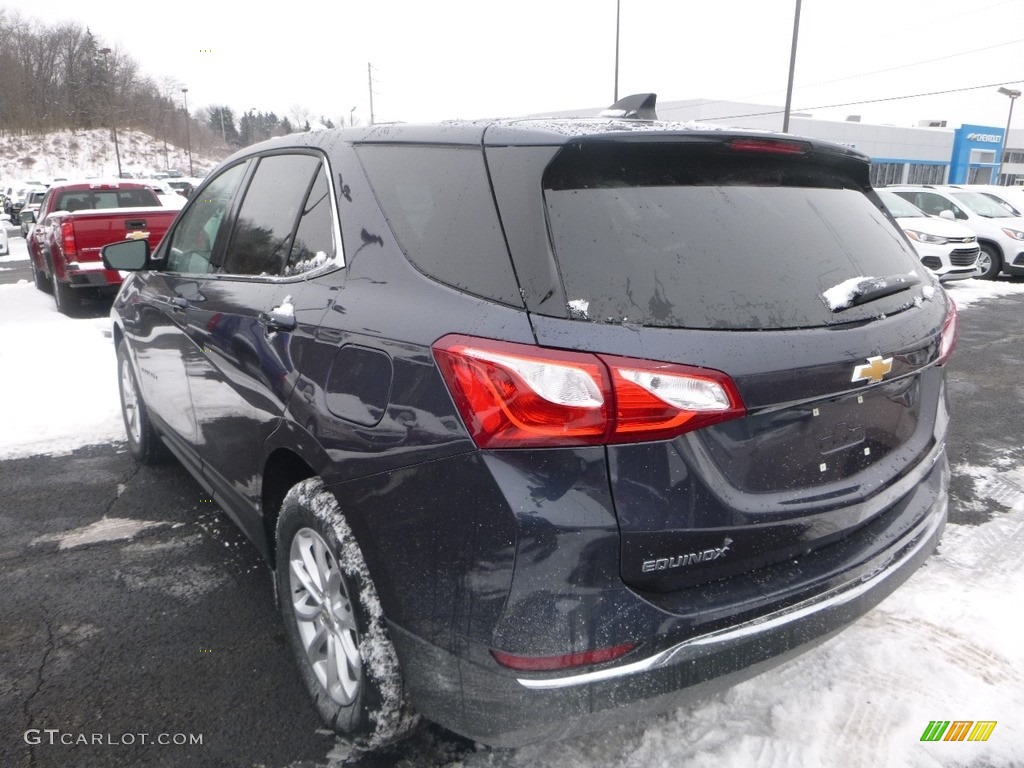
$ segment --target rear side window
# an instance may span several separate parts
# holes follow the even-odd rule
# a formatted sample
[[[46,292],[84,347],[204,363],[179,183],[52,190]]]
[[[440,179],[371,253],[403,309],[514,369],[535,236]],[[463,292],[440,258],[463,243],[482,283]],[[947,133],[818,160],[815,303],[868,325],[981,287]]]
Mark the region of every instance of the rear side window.
[[[566,293],[570,318],[665,327],[753,330],[814,327],[867,319],[907,306],[907,296],[898,294],[836,314],[826,306],[822,293],[853,277],[882,277],[919,271],[919,263],[896,229],[859,186],[839,169],[799,158],[751,155],[702,146],[594,144],[566,148],[545,172],[544,193],[553,247]]]
[[[299,154],[270,155],[261,159],[243,200],[229,245],[229,253],[225,258],[224,271],[235,274],[254,275],[278,275],[283,273],[285,264],[292,249],[292,238],[298,218],[320,162],[316,156]]]
[[[481,148],[377,145],[362,145],[356,149],[378,201],[405,254],[420,271],[445,284],[499,302],[521,306],[522,302],[494,205]]]

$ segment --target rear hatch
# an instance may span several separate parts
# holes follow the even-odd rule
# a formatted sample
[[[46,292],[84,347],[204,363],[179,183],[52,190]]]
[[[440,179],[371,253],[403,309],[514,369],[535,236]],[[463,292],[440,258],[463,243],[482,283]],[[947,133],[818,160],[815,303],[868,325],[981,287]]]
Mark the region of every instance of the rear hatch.
[[[641,590],[668,591],[745,573],[822,548],[893,508],[936,462],[945,429],[943,374],[936,366],[947,309],[946,297],[869,190],[866,157],[839,147],[729,132],[624,131],[620,134],[572,137],[560,148],[488,147],[488,159],[513,255],[539,345],[713,369],[729,376],[742,397],[746,415],[669,439],[608,446],[609,476],[621,533],[621,572],[624,583]],[[544,212],[550,243],[528,242],[522,211]]]

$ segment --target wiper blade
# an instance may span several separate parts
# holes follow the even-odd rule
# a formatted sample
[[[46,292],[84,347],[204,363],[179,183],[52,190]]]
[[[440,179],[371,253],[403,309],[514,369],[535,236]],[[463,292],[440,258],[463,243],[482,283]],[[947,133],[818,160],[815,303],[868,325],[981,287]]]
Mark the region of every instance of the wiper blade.
[[[824,292],[821,297],[832,312],[839,312],[908,290],[921,283],[920,277],[913,273],[880,277],[859,277],[848,280]]]

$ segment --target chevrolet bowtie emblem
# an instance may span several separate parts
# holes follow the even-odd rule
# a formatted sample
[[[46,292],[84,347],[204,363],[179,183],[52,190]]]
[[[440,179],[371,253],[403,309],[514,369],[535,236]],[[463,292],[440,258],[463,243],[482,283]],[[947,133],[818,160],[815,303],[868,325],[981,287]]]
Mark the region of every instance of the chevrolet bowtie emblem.
[[[865,381],[880,382],[884,376],[891,372],[893,359],[891,357],[883,360],[880,356],[874,356],[868,358],[867,364],[858,365],[854,369],[851,381],[854,383],[861,381]]]

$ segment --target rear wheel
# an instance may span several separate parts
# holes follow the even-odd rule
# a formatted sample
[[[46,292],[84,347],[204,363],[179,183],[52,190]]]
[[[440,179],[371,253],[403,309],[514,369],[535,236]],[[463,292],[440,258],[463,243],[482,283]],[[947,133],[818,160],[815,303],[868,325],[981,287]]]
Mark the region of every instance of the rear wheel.
[[[286,495],[278,521],[276,580],[279,604],[287,635],[305,685],[322,720],[351,744],[362,749],[373,749],[406,736],[419,722],[406,700],[397,654],[389,638],[377,593],[360,550],[332,494],[324,489],[321,480],[314,478],[297,483]]]
[[[987,244],[981,244],[979,258],[977,264],[975,276],[984,279],[995,279],[1000,272],[1001,268],[1001,258],[997,250],[994,246]]]
[[[72,318],[81,312],[81,295],[67,283],[62,282],[57,278],[55,270],[51,270],[51,278],[53,293],[58,311]]]
[[[116,352],[118,368],[118,378],[123,418],[126,430],[129,450],[133,457],[141,463],[150,464],[158,463],[163,457],[163,448],[158,435],[152,425],[147,409],[140,392],[137,379],[127,348],[126,342],[122,340],[118,345]]]
[[[51,284],[44,273],[37,269],[35,263],[34,259],[30,258],[30,264],[33,281],[37,289],[45,293],[49,293],[53,290]]]

